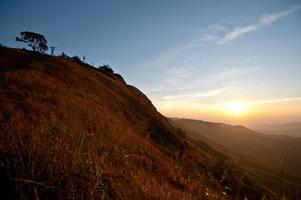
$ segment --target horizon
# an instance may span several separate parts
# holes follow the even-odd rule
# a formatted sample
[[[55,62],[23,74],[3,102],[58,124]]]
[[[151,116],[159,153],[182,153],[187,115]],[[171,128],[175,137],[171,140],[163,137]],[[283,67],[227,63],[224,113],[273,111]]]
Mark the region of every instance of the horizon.
[[[36,1],[19,2],[15,1],[0,1],[0,19],[2,26],[0,33],[0,44],[20,48],[25,46],[16,42],[14,38],[22,31],[33,31],[45,35],[49,42],[49,46],[56,46],[56,54],[66,53],[71,56],[76,55],[81,57],[85,56],[88,63],[98,66],[104,63],[111,65],[116,72],[121,74],[127,82],[142,90],[162,114],[168,117],[186,118],[250,126],[262,124],[282,124],[292,122],[300,122],[301,116],[301,59],[299,55],[301,51],[301,4],[297,1],[229,1],[218,4],[211,1],[197,1],[183,2],[179,1],[151,2],[142,1],[120,2],[91,1],[90,5],[79,1],[73,1],[72,5],[66,1],[53,1],[40,4]],[[83,10],[91,10],[84,15],[78,14]],[[65,10],[71,11],[66,15]]]

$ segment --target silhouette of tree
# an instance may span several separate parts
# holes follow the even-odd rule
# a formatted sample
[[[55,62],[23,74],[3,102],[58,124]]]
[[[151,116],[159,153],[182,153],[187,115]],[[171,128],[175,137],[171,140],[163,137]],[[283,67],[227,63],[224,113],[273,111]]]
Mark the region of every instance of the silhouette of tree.
[[[37,51],[41,53],[45,53],[48,49],[48,46],[46,44],[42,43],[37,46]]]
[[[72,59],[74,61],[80,63],[82,63],[81,59],[77,56],[73,56]]]
[[[36,52],[36,51],[42,53],[46,52],[48,50],[47,41],[44,35],[33,32],[25,31],[24,31],[20,33],[20,37],[16,37],[16,41],[21,42],[23,42],[27,44],[32,50]]]
[[[66,53],[62,52],[61,56],[65,58],[68,58],[69,57]]]
[[[109,64],[104,64],[98,67],[99,70],[103,70],[111,73],[115,73],[114,72],[112,68]]]
[[[51,53],[51,55],[53,55],[56,48],[57,47],[50,47]]]

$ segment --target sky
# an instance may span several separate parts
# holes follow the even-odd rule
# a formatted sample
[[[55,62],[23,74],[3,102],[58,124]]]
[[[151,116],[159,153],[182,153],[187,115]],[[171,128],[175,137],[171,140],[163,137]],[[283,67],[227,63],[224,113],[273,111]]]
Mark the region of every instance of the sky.
[[[301,0],[229,0],[225,1],[211,0],[163,0],[90,0],[25,0],[0,0],[0,44],[21,48],[24,44],[18,44],[14,39],[22,31],[32,31],[44,34],[48,40],[48,45],[56,47],[56,55],[64,52],[71,56],[85,56],[87,61],[93,65],[110,64],[116,72],[121,74],[129,84],[134,85],[145,93],[160,112],[169,117],[182,117],[235,124],[248,125],[282,123],[301,121]],[[243,107],[240,112],[232,112],[229,104]]]

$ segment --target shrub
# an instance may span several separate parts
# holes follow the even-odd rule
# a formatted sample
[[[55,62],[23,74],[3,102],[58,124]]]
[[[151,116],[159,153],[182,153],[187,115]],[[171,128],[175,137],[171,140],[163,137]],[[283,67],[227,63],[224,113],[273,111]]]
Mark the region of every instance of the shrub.
[[[107,64],[104,64],[98,67],[99,70],[103,70],[110,73],[114,73],[114,72],[111,66]]]
[[[74,61],[80,63],[82,63],[81,59],[77,56],[73,56],[72,59]]]
[[[65,58],[68,58],[69,56],[63,52],[62,52],[61,56]]]

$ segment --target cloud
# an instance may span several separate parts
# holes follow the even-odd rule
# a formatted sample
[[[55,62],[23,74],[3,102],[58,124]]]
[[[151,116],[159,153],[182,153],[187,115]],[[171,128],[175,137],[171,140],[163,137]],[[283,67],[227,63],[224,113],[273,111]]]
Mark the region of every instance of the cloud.
[[[234,78],[239,77],[245,75],[249,73],[260,69],[259,67],[255,67],[241,68],[233,67],[235,68],[230,68],[223,71],[222,72],[210,75],[209,78],[215,80],[222,80]]]
[[[257,101],[247,103],[250,105],[255,105],[268,104],[279,103],[292,102],[297,101],[301,101],[301,97],[286,97],[282,98],[279,98],[269,99]]]
[[[171,46],[170,48],[166,49],[158,54],[157,57],[153,58],[147,63],[141,63],[140,66],[151,67],[155,66],[161,69],[165,69],[169,66],[180,67],[187,64],[191,65],[191,62],[202,54],[202,52],[198,50],[204,43],[212,43],[218,45],[223,45],[227,43],[243,36],[250,33],[255,32],[262,28],[269,26],[284,17],[300,10],[301,6],[297,6],[290,9],[278,12],[268,14],[264,14],[259,17],[257,21],[253,24],[244,26],[237,26],[233,28],[228,27],[218,24],[209,25],[205,28],[200,29],[196,30],[197,36],[193,39],[177,46]]]
[[[208,70],[203,70],[206,66],[201,58],[207,59],[201,55],[205,54],[199,48],[205,43],[209,43],[218,45],[222,45],[253,32],[257,31],[262,28],[269,26],[282,18],[295,12],[300,9],[296,7],[286,10],[272,13],[260,16],[255,23],[244,26],[237,26],[232,28],[217,24],[211,25],[204,29],[196,30],[197,37],[187,42],[182,43],[177,46],[172,46],[159,54],[148,63],[142,65],[149,67],[155,66],[161,72],[154,82],[157,86],[152,85],[143,90],[156,103],[172,101],[209,101],[216,97],[230,95],[236,92],[247,91],[254,85],[243,86],[239,84],[246,75],[260,69],[255,63],[258,58],[255,58],[250,61],[239,63],[233,63],[225,64],[225,69],[208,75]]]
[[[216,24],[208,26],[206,29],[200,31],[201,35],[201,37],[194,41],[197,42],[214,42],[219,39],[220,39],[220,37],[228,31],[228,29],[227,27]]]
[[[215,97],[219,97],[231,93],[236,92],[240,92],[246,90],[250,86],[246,87],[236,86],[237,85],[228,82],[235,81],[240,77],[253,72],[261,68],[257,67],[238,67],[234,66],[234,67],[204,76],[200,76],[201,73],[197,73],[196,69],[188,69],[185,67],[180,67],[171,69],[163,81],[159,83],[159,88],[148,89],[148,94],[155,103],[160,103],[172,101],[181,102],[197,102],[212,101]],[[217,87],[211,87],[215,85]]]
[[[293,13],[300,9],[300,7],[295,7],[288,10],[283,11],[279,12],[276,12],[269,14],[262,15],[257,21],[256,23],[250,25],[244,26],[239,26],[234,28],[230,31],[225,34],[222,38],[218,39],[215,43],[218,45],[222,45],[227,43],[238,38],[250,33],[255,32],[264,27],[270,26],[273,23],[288,15]]]
[[[157,102],[168,101],[193,101],[203,99],[201,98],[206,98],[216,96],[223,93],[226,90],[223,88],[217,88],[219,89],[214,89],[206,91],[200,92],[193,92],[184,94],[166,95],[161,96],[161,97],[155,98],[153,99]]]

